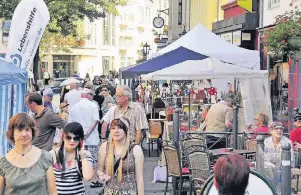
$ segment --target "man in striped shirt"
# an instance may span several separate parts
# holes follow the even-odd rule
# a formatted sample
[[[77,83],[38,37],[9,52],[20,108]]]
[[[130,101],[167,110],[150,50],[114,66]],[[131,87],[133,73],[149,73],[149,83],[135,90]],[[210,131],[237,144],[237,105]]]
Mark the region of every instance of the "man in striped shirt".
[[[147,129],[148,129],[148,124],[145,111],[144,110],[138,103],[132,102],[132,92],[131,90],[128,86],[124,85],[119,87],[116,90],[116,96],[115,94],[117,104],[114,115],[114,117],[118,117],[123,116],[129,119],[130,121],[130,126],[128,134],[129,137],[131,142],[135,142],[136,144],[140,144],[143,135],[142,130]]]

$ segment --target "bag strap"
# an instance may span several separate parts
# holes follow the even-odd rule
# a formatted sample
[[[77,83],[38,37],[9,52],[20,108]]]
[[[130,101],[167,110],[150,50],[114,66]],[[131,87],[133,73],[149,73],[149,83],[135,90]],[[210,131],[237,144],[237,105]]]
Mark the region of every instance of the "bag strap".
[[[120,159],[122,158],[119,158],[114,165],[114,175],[117,171],[120,163]],[[135,144],[131,145],[131,146],[128,150],[128,151],[124,157],[122,159],[123,161],[127,159],[128,155],[136,144]]]

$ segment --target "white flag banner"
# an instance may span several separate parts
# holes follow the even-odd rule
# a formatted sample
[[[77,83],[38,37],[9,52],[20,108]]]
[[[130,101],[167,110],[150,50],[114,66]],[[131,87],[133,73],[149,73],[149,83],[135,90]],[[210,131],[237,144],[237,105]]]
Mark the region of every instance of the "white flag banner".
[[[30,69],[35,55],[41,39],[45,29],[50,19],[50,15],[47,6],[43,0],[22,0],[18,5],[14,13],[11,24],[8,42],[7,52],[5,58],[6,61],[11,63],[21,68],[28,70]]]

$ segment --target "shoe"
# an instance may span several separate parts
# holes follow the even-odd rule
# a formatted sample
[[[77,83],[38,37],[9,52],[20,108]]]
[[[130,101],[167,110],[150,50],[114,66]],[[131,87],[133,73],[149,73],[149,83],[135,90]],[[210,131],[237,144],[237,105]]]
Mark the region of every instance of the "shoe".
[[[98,188],[103,187],[103,184],[98,181],[94,182],[91,182],[92,184],[91,183],[90,188]]]

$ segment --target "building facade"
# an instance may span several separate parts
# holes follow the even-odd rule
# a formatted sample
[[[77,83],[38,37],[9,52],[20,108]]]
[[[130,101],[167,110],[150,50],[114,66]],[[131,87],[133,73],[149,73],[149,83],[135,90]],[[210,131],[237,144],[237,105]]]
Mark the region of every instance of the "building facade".
[[[168,42],[172,42],[178,39],[180,36],[179,34],[183,32],[184,28],[185,28],[186,32],[190,30],[190,0],[169,0],[169,13],[168,32]]]
[[[51,74],[58,69],[61,73],[61,77],[72,75],[74,71],[78,71],[81,77],[84,77],[87,72],[92,76],[104,74],[108,75],[110,71],[114,71],[118,72],[119,68],[134,64],[138,60],[142,58],[142,47],[146,42],[150,45],[151,51],[156,51],[156,46],[154,43],[154,35],[152,22],[157,12],[157,8],[153,1],[149,0],[140,1],[138,0],[130,0],[126,6],[118,8],[119,12],[119,16],[108,15],[104,18],[93,22],[93,23],[87,20],[84,21],[82,27],[84,34],[90,37],[83,48],[77,49],[73,49],[71,53],[55,53],[49,54],[41,60],[43,65]]]
[[[212,24],[212,31],[223,38],[230,43],[244,48],[253,50],[258,49],[258,36],[257,29],[259,26],[259,20],[258,5],[257,0],[253,0],[253,12],[249,12],[244,9],[238,5],[237,0],[232,1],[227,1],[229,2],[221,7],[224,11],[224,19],[220,21],[216,22]]]
[[[191,30],[193,28],[199,23],[205,26],[210,30],[212,30],[212,23],[223,19],[224,17],[224,12],[221,8],[221,6],[227,3],[227,0],[191,0],[190,11],[190,26]]]

